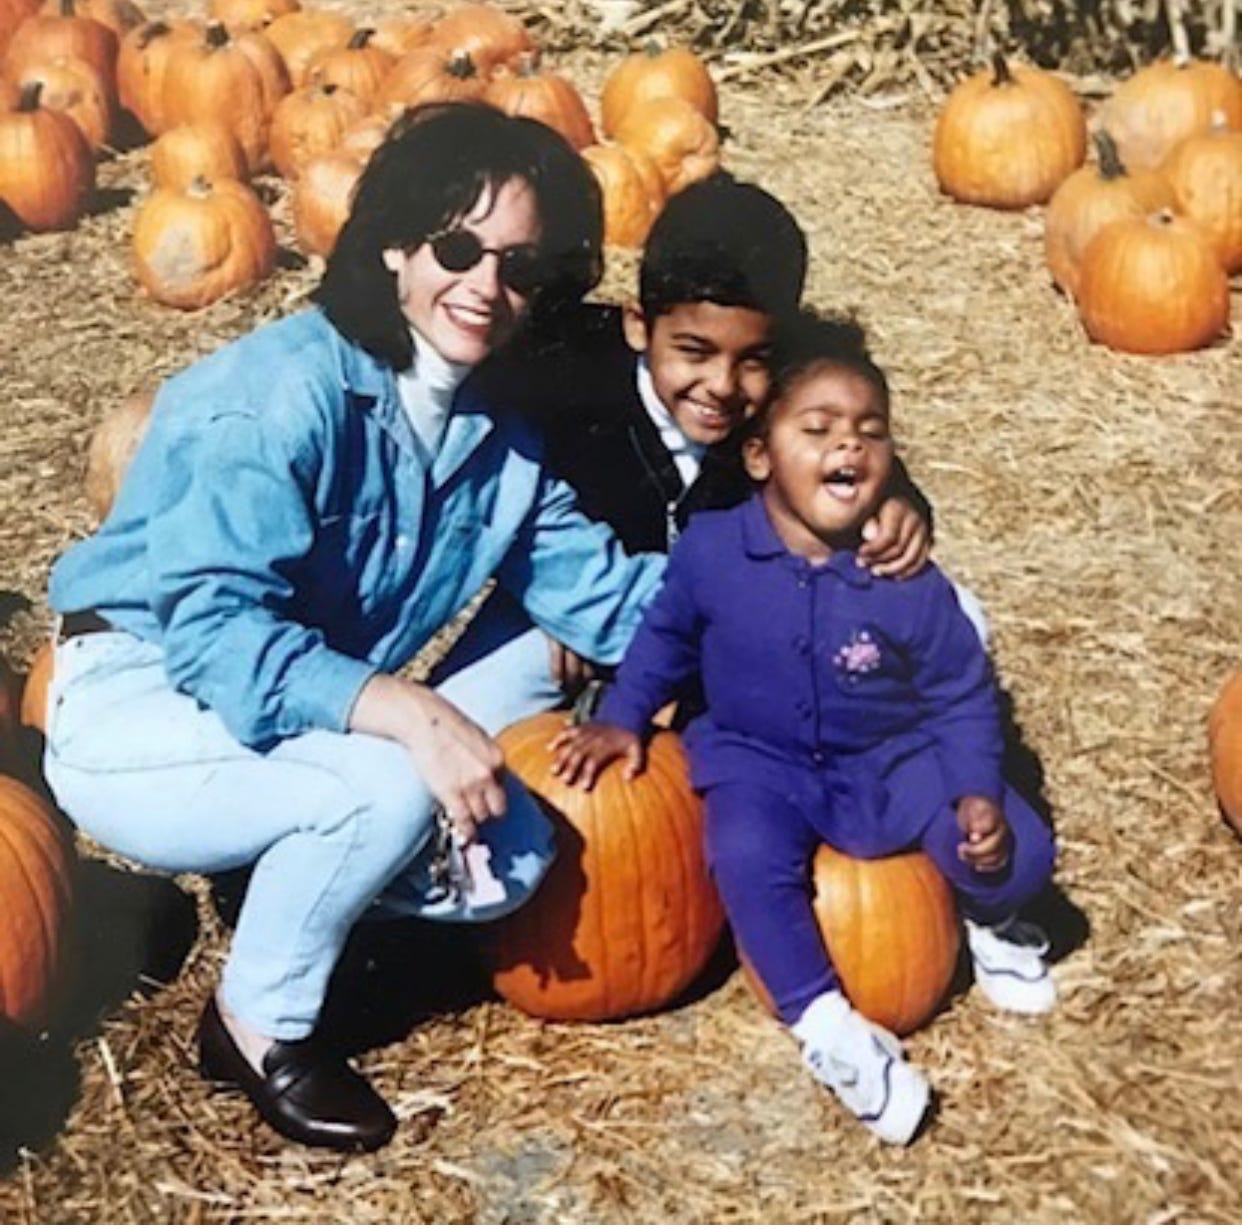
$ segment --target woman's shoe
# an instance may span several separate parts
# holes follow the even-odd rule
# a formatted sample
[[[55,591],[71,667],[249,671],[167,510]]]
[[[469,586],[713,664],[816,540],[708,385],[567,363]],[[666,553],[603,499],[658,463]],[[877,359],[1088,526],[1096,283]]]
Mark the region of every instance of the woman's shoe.
[[[313,1040],[274,1043],[263,1057],[264,1074],[257,1073],[240,1051],[224,1023],[213,994],[203,1011],[198,1031],[200,1073],[207,1079],[240,1089],[247,1096],[261,1117],[279,1133],[299,1143],[345,1151],[372,1151],[389,1142],[398,1122],[386,1103],[344,1059],[325,1050]]]

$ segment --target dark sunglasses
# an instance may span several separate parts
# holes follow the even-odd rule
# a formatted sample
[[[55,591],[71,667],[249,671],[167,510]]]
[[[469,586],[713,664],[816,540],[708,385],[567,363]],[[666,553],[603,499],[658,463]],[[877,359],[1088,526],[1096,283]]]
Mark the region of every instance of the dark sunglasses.
[[[477,266],[486,255],[495,254],[498,258],[498,274],[502,283],[516,293],[525,296],[537,288],[541,273],[541,258],[539,248],[534,244],[521,244],[500,248],[486,247],[474,232],[466,229],[454,229],[430,235],[426,240],[437,263],[448,272],[463,273]]]

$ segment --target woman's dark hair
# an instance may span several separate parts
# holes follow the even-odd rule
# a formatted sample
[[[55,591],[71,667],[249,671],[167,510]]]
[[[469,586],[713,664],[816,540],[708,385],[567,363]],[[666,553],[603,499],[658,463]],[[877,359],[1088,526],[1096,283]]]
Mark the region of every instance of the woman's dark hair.
[[[530,314],[552,313],[570,302],[577,303],[602,276],[602,195],[593,175],[571,146],[554,130],[532,119],[511,117],[482,103],[441,103],[415,108],[398,119],[370,160],[359,181],[350,212],[313,297],[341,333],[398,371],[411,366],[415,352],[397,295],[394,275],[384,265],[383,252],[391,247],[410,251],[466,214],[483,193],[516,178],[531,185],[542,225],[540,282],[530,301]]]
[[[641,309],[648,322],[682,304],[705,302],[750,308],[778,318],[798,309],[807,270],[807,241],[792,213],[777,199],[755,184],[739,181],[722,171],[688,186],[669,200],[651,228],[641,261],[639,295]]]

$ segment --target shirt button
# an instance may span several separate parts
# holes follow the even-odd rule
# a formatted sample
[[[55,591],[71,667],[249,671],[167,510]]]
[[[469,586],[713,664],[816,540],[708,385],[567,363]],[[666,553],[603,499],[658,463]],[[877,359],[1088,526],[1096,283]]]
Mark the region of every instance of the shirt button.
[[[825,762],[826,756],[821,750],[815,750],[811,757],[813,762],[817,765],[821,765]]]
[[[397,536],[395,540],[395,545],[398,550],[404,551],[410,548],[410,537],[403,533]]]

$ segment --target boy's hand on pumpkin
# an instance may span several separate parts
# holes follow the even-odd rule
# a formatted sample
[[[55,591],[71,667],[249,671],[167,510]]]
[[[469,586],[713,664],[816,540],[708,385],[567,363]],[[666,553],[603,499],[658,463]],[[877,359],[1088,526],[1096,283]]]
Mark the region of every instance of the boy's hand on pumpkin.
[[[982,872],[993,872],[1003,869],[1009,860],[1009,829],[1001,809],[990,799],[977,796],[965,796],[957,802],[957,819],[966,839],[958,848],[959,857],[973,869]]]
[[[641,740],[634,734],[620,727],[596,722],[589,722],[580,726],[570,726],[556,736],[548,746],[553,755],[552,772],[571,786],[578,786],[587,791],[591,789],[605,767],[616,759],[624,758],[626,762],[623,772],[624,780],[632,780],[642,772],[645,766],[645,751]]]
[[[860,561],[877,576],[907,579],[918,573],[929,560],[931,548],[930,527],[910,503],[898,495],[886,499],[862,528],[863,542],[858,552]]]

